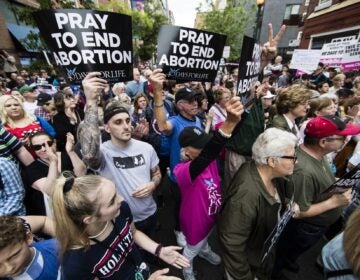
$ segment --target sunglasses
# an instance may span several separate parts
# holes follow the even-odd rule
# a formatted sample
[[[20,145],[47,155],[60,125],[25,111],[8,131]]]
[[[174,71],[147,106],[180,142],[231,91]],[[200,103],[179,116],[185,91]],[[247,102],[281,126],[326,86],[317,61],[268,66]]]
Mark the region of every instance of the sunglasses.
[[[32,149],[35,151],[37,151],[41,149],[43,148],[41,147],[46,147],[46,143],[47,143],[48,146],[52,146],[54,142],[55,141],[51,140],[49,141],[45,141],[47,142],[42,144],[36,144],[32,145]]]

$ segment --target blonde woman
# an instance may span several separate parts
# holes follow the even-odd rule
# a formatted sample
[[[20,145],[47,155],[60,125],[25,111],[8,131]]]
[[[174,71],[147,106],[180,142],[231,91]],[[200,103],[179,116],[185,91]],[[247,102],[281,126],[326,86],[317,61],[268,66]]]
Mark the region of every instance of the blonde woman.
[[[20,140],[29,148],[29,136],[39,131],[44,131],[48,132],[51,137],[55,137],[55,132],[52,126],[43,119],[27,112],[24,108],[22,101],[18,97],[10,95],[4,95],[0,97],[0,115],[2,124],[5,129],[9,132],[15,136]]]
[[[173,246],[164,247],[152,240],[143,233],[135,228],[131,211],[129,206],[117,192],[113,182],[100,176],[90,175],[76,178],[61,176],[56,183],[53,195],[53,204],[56,236],[60,244],[60,256],[62,260],[62,268],[65,279],[143,279],[148,279],[150,273],[148,265],[143,262],[138,246],[155,255],[164,261],[178,268],[190,266],[188,260],[178,252],[182,248]]]

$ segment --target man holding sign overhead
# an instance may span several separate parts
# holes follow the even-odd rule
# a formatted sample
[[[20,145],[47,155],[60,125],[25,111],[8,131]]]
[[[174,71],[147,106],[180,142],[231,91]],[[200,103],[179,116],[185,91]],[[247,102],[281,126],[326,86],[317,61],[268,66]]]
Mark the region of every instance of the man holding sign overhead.
[[[227,150],[226,154],[225,169],[225,187],[228,187],[233,177],[242,164],[251,159],[251,148],[256,139],[264,130],[264,126],[265,122],[264,113],[260,97],[266,95],[269,88],[269,76],[264,77],[260,85],[256,87],[252,85],[251,81],[258,81],[258,75],[271,59],[275,57],[277,45],[285,31],[284,24],[274,38],[273,33],[272,25],[269,23],[269,35],[268,42],[261,46],[253,41],[249,40],[245,40],[247,36],[244,40],[250,43],[243,45],[242,52],[242,59],[239,66],[238,87],[238,91],[245,109],[242,125],[228,142],[226,146]],[[244,95],[240,92],[244,90],[252,95],[249,102],[249,98],[243,98]]]

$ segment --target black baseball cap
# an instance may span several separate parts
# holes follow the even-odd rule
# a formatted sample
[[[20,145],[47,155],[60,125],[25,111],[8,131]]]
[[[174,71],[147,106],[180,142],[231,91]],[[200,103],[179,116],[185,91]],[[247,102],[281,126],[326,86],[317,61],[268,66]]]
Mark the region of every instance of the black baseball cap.
[[[189,101],[196,98],[198,96],[202,94],[198,93],[197,93],[193,91],[189,88],[187,87],[183,87],[178,90],[175,95],[175,103],[176,103],[181,100],[185,100]]]
[[[37,97],[37,104],[38,106],[42,106],[47,102],[51,100],[52,100],[52,96],[46,93],[40,93]]]
[[[195,148],[200,149],[204,148],[211,138],[212,137],[203,130],[202,129],[195,126],[191,126],[183,129],[179,136],[179,143],[181,147],[185,147],[190,146]]]

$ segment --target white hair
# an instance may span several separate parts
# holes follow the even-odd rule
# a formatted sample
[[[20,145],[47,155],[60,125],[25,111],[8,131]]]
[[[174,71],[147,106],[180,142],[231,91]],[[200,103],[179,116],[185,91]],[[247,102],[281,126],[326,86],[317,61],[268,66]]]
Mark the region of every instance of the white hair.
[[[265,165],[267,164],[267,159],[270,157],[280,157],[285,155],[286,151],[289,147],[296,147],[297,143],[297,137],[293,134],[284,130],[276,128],[270,128],[258,136],[252,147],[252,157],[256,164]]]

